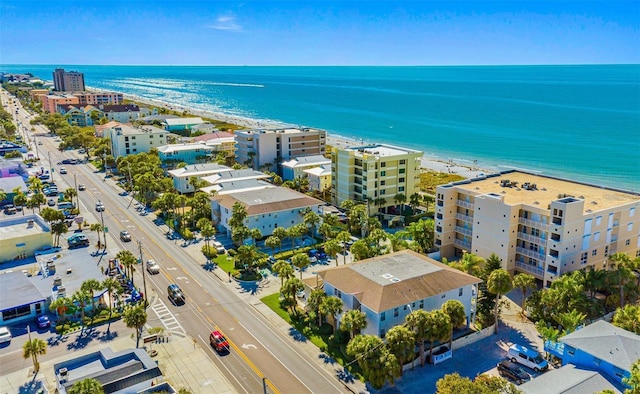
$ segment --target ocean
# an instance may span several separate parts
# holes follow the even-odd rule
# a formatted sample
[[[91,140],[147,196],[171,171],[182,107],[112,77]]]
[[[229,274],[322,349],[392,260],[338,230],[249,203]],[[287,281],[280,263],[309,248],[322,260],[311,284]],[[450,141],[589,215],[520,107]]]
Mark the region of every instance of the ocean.
[[[640,65],[516,66],[340,67],[271,67],[160,66],[0,65],[0,72],[28,72],[50,81],[55,67],[83,72],[88,86],[200,109],[294,125],[322,128],[333,134],[357,139],[365,143],[386,143],[422,150],[426,157],[497,170],[517,168],[601,185],[640,191]]]

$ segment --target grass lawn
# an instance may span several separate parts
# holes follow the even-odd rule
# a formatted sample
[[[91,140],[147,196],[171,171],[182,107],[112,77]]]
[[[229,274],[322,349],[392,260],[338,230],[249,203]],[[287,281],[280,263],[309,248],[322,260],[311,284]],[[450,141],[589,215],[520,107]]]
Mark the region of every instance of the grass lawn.
[[[352,358],[346,355],[346,343],[341,343],[338,338],[345,338],[349,335],[345,333],[339,333],[343,335],[333,335],[333,329],[329,324],[325,324],[321,327],[317,327],[317,319],[311,320],[308,316],[301,311],[299,316],[291,316],[288,311],[283,309],[280,305],[280,294],[276,293],[262,298],[261,301],[320,349],[325,352],[343,366],[352,361]],[[358,380],[364,381],[361,371],[357,363],[352,363],[348,369]]]
[[[236,271],[234,267],[234,260],[233,258],[227,259],[228,255],[224,254],[225,255],[218,255],[214,260],[215,264],[220,268],[226,272],[230,272]]]

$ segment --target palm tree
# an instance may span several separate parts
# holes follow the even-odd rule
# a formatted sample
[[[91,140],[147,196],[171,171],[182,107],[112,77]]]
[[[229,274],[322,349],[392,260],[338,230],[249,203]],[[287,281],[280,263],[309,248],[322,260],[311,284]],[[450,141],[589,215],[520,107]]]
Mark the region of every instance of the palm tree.
[[[343,303],[341,299],[335,296],[327,296],[324,300],[320,306],[319,312],[324,315],[328,315],[331,316],[334,323],[334,330],[337,326],[337,320],[336,316],[341,310],[342,312]]]
[[[346,312],[343,315],[340,322],[340,330],[348,331],[350,335],[350,339],[354,339],[353,338],[357,332],[365,328],[367,324],[366,318],[366,314],[359,310],[351,309]]]
[[[323,236],[324,241],[326,241],[332,237],[334,231],[333,230],[333,226],[326,222],[326,220],[321,224],[320,224],[318,232]]]
[[[112,315],[112,301],[114,293],[119,293],[122,291],[122,287],[119,282],[119,281],[113,278],[106,278],[102,283],[101,287],[106,289],[107,294],[108,292],[109,310],[109,320]],[[110,325],[110,320],[109,322],[109,327],[107,331],[109,331]]]
[[[427,338],[429,329],[429,313],[421,309],[413,311],[407,316],[405,320],[407,325],[409,329],[413,331],[415,338],[420,344],[419,351],[421,362],[421,366],[424,366],[424,343]]]
[[[448,315],[450,319],[451,325],[451,329],[449,337],[449,349],[452,349],[452,344],[453,332],[454,328],[462,327],[466,322],[466,315],[464,305],[458,300],[449,300],[444,303],[442,307],[442,311]]]
[[[317,225],[320,221],[320,216],[316,213],[309,209],[304,215],[303,220],[305,225],[311,228],[310,229],[311,236],[315,236],[316,234],[316,227]]]
[[[513,281],[513,287],[518,288],[522,291],[522,297],[523,297],[522,301],[521,310],[522,315],[524,316],[524,311],[525,307],[526,297],[528,289],[534,289],[536,286],[536,281],[534,276],[529,274],[523,273],[519,273],[514,276]]]
[[[563,328],[563,336],[575,331],[578,326],[583,323],[587,316],[585,313],[581,313],[576,310],[577,309],[573,309],[569,312],[563,312],[556,316],[554,320]]]
[[[205,243],[208,251],[209,249],[209,242],[210,238],[214,236],[216,232],[215,228],[206,218],[202,218],[201,220],[205,219],[208,222],[201,227],[200,228],[200,232],[203,237],[204,237]]]
[[[311,291],[311,292],[307,300],[306,306],[308,308],[316,313],[318,320],[318,327],[322,327],[322,315],[320,312],[320,308],[327,296],[322,289],[315,289]]]
[[[325,242],[324,247],[324,249],[328,256],[329,256],[334,259],[335,259],[336,266],[338,266],[337,254],[343,249],[338,242],[338,240],[334,239],[330,239],[329,241]]]
[[[293,267],[286,261],[282,260],[277,260],[271,267],[272,272],[275,272],[281,279],[281,289],[284,284],[284,281],[292,277],[294,273]]]
[[[496,295],[494,310],[495,326],[494,334],[498,335],[499,315],[499,300],[502,295],[506,294],[513,289],[513,283],[511,278],[508,272],[502,269],[497,269],[491,273],[487,281],[487,288],[489,292]]]
[[[414,333],[404,325],[396,325],[388,330],[387,334],[385,335],[385,339],[390,352],[396,356],[400,366],[400,374],[402,377],[402,368],[406,360],[408,360],[414,353],[415,343],[416,341]]]
[[[273,230],[272,235],[273,236],[278,238],[280,242],[279,243],[279,248],[281,252],[282,250],[282,243],[286,238],[288,236],[288,232],[286,228],[284,227],[278,227]]]
[[[73,198],[77,196],[77,192],[76,192],[75,188],[68,188],[64,190],[63,194],[65,199],[68,200],[73,204]]]
[[[622,382],[632,389],[625,391],[625,393],[636,394],[640,391],[640,358],[631,365],[630,376],[623,378]]]
[[[309,256],[305,253],[297,253],[291,258],[292,264],[298,268],[300,273],[300,280],[302,280],[302,273],[304,269],[305,268],[310,264],[310,260]]]
[[[59,318],[66,320],[66,316],[69,310],[73,308],[73,304],[72,300],[66,297],[59,297],[52,301],[49,307],[50,311],[55,311]]]
[[[459,260],[455,262],[449,263],[450,266],[459,270],[475,276],[479,273],[481,268],[485,261],[484,259],[472,253],[464,252],[463,257]]]
[[[70,387],[68,393],[71,394],[104,394],[104,390],[101,383],[97,380],[92,378],[89,378],[76,382]]]
[[[272,256],[275,252],[276,247],[281,244],[281,240],[277,237],[272,235],[272,236],[267,237],[265,241],[265,246],[270,247],[271,251]]]
[[[342,244],[343,253],[344,259],[343,263],[346,264],[347,246],[347,242],[351,240],[351,234],[346,231],[342,231],[336,236],[336,240]]]
[[[47,351],[47,343],[39,338],[34,338],[26,341],[23,345],[23,355],[24,359],[31,357],[32,361],[33,361],[34,371],[36,374],[39,370],[40,366],[38,360],[38,355],[45,355]]]
[[[126,250],[120,250],[116,255],[116,257],[121,264],[125,267],[126,274],[133,284],[134,280],[133,277],[134,265],[138,262],[134,255],[130,251]]]
[[[284,307],[293,312],[295,312],[297,303],[295,298],[297,293],[304,289],[304,285],[302,281],[294,277],[292,277],[285,282],[282,286],[280,291],[283,296],[283,300],[282,302]]]
[[[125,323],[128,328],[134,328],[136,333],[136,348],[140,347],[139,346],[139,340],[142,333],[142,330],[147,321],[147,315],[146,311],[142,305],[139,305],[134,307],[128,308],[125,312],[123,317]]]
[[[249,230],[249,235],[252,239],[252,243],[257,246],[257,239],[261,238],[262,236],[262,235],[261,231],[257,228],[253,228]]]
[[[435,310],[428,313],[428,323],[427,338],[430,342],[430,358],[432,360],[434,343],[437,341],[447,340],[452,330],[451,326],[452,326],[449,316],[441,310]]]
[[[640,305],[627,304],[622,308],[618,308],[615,313],[613,319],[613,324],[616,326],[639,335],[640,335]]]
[[[397,193],[399,194],[394,195],[394,202],[398,205],[404,204],[405,203],[407,199],[405,194],[401,193]]]
[[[80,289],[74,293],[71,298],[74,303],[78,305],[81,313],[81,335],[84,329],[85,323],[85,309],[89,300],[92,295]]]
[[[95,307],[95,303],[94,292],[103,289],[102,285],[98,280],[94,279],[86,279],[81,285],[81,290],[86,293],[90,295],[91,298],[92,310],[95,315],[96,310]]]
[[[415,210],[419,205],[422,200],[422,196],[418,193],[413,193],[415,194],[410,195],[409,199],[409,203],[412,209],[412,215],[415,215]]]
[[[616,283],[619,290],[620,302],[620,308],[624,307],[625,301],[625,291],[624,289],[626,284],[631,281],[634,276],[633,271],[635,263],[624,253],[616,253],[610,256],[610,260],[612,263],[612,278],[618,283]]]

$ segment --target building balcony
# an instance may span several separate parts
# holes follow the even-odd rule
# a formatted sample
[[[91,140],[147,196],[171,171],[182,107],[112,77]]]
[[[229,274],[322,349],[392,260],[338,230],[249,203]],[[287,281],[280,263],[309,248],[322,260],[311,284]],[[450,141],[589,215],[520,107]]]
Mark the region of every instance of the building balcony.
[[[462,200],[457,200],[457,204],[458,206],[463,207],[469,209],[474,209],[474,205],[473,203]]]
[[[543,268],[525,263],[517,261],[516,260],[515,266],[516,264],[516,268],[523,270],[541,279],[543,279],[544,275],[544,271]]]
[[[522,232],[518,232],[518,238],[530,242],[540,245],[546,245],[547,241],[546,239],[532,235],[523,233]]]
[[[457,220],[458,219],[467,222],[472,223],[473,221],[473,217],[471,216],[465,215],[461,213],[457,213],[455,216]]]
[[[533,258],[540,261],[545,261],[546,257],[544,253],[540,253],[540,252],[520,247],[516,247],[516,252],[522,255]]]
[[[535,221],[521,217],[520,216],[518,222],[521,224],[529,226],[535,228],[545,230],[549,229],[548,228],[548,224],[546,223]]]
[[[465,241],[461,239],[454,239],[454,245],[455,245],[463,249],[468,251],[471,250],[471,243],[467,241]]]
[[[463,234],[467,236],[472,236],[472,230],[470,229],[459,226],[455,226],[455,231],[459,233]]]

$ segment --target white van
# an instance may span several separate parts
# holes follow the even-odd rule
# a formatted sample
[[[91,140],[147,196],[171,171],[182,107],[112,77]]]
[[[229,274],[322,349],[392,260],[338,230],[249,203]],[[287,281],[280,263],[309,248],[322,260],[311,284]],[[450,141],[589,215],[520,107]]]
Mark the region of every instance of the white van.
[[[520,364],[528,367],[532,369],[537,372],[543,371],[548,369],[548,363],[539,353],[524,346],[516,344],[511,345],[508,351],[508,357],[512,362],[516,362]]]

